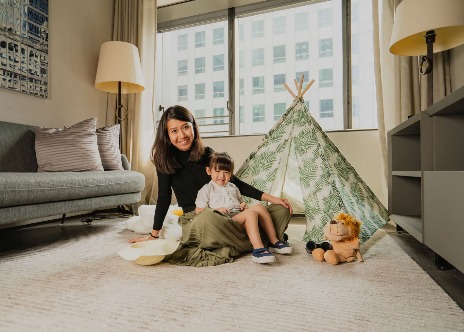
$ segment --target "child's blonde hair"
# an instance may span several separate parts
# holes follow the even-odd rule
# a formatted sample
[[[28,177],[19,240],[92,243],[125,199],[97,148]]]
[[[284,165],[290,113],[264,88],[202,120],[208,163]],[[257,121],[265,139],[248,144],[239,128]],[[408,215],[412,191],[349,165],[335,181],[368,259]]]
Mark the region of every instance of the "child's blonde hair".
[[[234,162],[233,160],[227,152],[216,152],[211,155],[211,156],[209,164],[209,168],[211,169],[224,170],[233,173],[234,167]]]

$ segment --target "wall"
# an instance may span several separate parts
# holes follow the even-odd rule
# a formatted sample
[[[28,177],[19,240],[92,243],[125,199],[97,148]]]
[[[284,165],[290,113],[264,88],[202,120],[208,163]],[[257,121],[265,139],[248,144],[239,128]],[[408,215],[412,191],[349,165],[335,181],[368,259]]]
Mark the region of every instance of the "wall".
[[[363,179],[382,203],[386,206],[386,198],[387,194],[382,175],[381,159],[379,142],[377,130],[370,130],[366,131],[329,132],[327,136],[332,140],[342,153]],[[262,142],[263,136],[240,136],[232,137],[204,138],[204,144],[211,147],[216,151],[226,151],[234,158],[237,170],[242,165],[251,152],[255,151],[258,145]]]
[[[106,116],[107,94],[94,88],[94,84],[100,46],[103,42],[111,40],[113,15],[113,0],[67,0],[65,1],[49,1],[49,99],[43,99],[0,88],[0,120],[49,127],[69,125],[91,117],[97,117],[97,126],[104,126],[106,122]]]

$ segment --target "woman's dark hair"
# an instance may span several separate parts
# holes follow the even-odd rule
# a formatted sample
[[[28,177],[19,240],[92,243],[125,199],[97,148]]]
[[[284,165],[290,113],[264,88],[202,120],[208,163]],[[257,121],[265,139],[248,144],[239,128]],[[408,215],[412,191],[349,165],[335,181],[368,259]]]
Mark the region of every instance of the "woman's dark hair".
[[[234,162],[233,160],[227,152],[216,152],[211,155],[209,164],[209,168],[212,169],[230,171],[228,172],[233,173],[234,167]]]
[[[201,159],[205,151],[205,148],[202,141],[197,124],[194,117],[190,111],[184,107],[176,104],[175,106],[169,107],[163,114],[160,120],[156,134],[155,141],[152,147],[151,156],[151,160],[154,164],[157,170],[166,174],[173,174],[180,166],[180,165],[176,158],[175,149],[170,140],[167,127],[168,120],[174,119],[191,123],[194,134],[194,139],[191,146],[189,160],[193,161],[197,161]]]

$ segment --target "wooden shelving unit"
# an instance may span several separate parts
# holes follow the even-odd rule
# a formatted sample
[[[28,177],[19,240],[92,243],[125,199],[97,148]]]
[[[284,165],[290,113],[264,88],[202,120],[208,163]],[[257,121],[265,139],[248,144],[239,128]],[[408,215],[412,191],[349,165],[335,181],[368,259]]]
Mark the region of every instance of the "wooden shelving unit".
[[[399,226],[398,230],[404,230],[436,252],[437,265],[448,262],[464,273],[464,219],[460,210],[464,211],[464,86],[439,101],[423,112],[415,115],[388,132],[388,207],[390,218]]]

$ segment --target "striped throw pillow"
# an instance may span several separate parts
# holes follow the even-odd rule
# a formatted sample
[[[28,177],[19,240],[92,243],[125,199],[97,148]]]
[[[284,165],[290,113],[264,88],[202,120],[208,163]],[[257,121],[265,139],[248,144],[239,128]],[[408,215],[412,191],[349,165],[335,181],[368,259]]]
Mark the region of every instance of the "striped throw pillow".
[[[98,146],[99,151],[103,167],[105,171],[118,170],[123,170],[119,145],[120,125],[116,124],[117,125],[107,126],[96,130]]]
[[[82,171],[103,171],[103,168],[98,149],[96,130],[96,118],[91,118],[68,127],[60,128],[35,128],[36,137],[35,140],[35,147],[38,166],[38,172]]]

